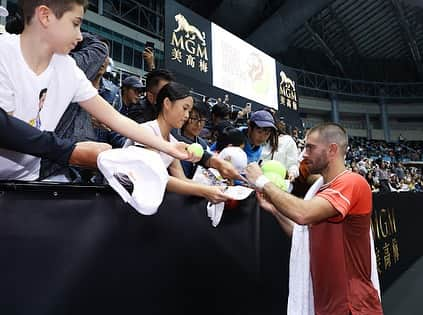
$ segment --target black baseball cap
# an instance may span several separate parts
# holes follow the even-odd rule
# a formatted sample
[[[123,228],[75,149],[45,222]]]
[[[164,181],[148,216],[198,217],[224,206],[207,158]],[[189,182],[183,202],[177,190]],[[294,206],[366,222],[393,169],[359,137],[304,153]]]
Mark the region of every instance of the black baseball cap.
[[[142,83],[139,77],[133,76],[127,76],[122,82],[122,86],[133,88],[139,90],[143,90],[145,87]]]

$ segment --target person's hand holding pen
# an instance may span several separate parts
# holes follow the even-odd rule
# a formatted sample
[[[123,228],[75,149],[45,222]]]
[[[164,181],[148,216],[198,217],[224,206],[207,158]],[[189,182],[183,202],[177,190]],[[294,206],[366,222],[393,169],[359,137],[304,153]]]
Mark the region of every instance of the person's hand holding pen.
[[[246,178],[251,186],[254,187],[260,191],[262,190],[265,183],[269,182],[269,180],[265,178],[261,169],[258,163],[254,162],[249,164],[248,165],[246,169]],[[263,183],[259,182],[263,181]]]

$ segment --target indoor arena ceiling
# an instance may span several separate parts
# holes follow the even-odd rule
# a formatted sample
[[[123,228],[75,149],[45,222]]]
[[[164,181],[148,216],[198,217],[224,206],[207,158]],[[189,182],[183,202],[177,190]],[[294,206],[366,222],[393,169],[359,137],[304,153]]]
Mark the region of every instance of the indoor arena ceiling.
[[[289,51],[303,51],[322,56],[336,69],[339,75],[349,76],[346,66],[352,59],[367,60],[393,60],[407,62],[415,71],[418,81],[423,80],[423,0],[265,0],[214,0],[208,1],[186,0],[177,0],[182,4],[188,7],[197,13],[223,27],[283,62]]]

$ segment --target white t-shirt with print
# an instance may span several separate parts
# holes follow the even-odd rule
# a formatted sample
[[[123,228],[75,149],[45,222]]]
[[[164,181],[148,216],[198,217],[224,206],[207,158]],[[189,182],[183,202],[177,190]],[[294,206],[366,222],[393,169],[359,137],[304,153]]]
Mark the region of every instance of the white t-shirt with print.
[[[54,131],[67,106],[72,102],[80,102],[88,100],[96,95],[97,91],[76,64],[70,56],[54,54],[45,72],[37,75],[29,68],[21,52],[19,35],[3,34],[0,38],[0,107],[14,116],[43,130]],[[6,150],[0,149],[0,180],[14,179],[23,180],[35,180],[39,177],[40,159],[32,156]],[[40,91],[47,89],[45,99],[41,99]]]

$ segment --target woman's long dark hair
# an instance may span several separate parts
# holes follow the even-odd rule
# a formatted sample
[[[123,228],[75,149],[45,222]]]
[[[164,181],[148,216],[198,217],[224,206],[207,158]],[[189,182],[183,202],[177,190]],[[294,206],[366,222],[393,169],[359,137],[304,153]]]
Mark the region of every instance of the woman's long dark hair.
[[[162,113],[164,100],[169,97],[169,100],[173,102],[177,100],[183,99],[190,96],[192,97],[192,95],[189,89],[185,86],[179,83],[175,82],[169,82],[169,83],[162,87],[157,96],[156,107],[157,116],[161,111]]]

